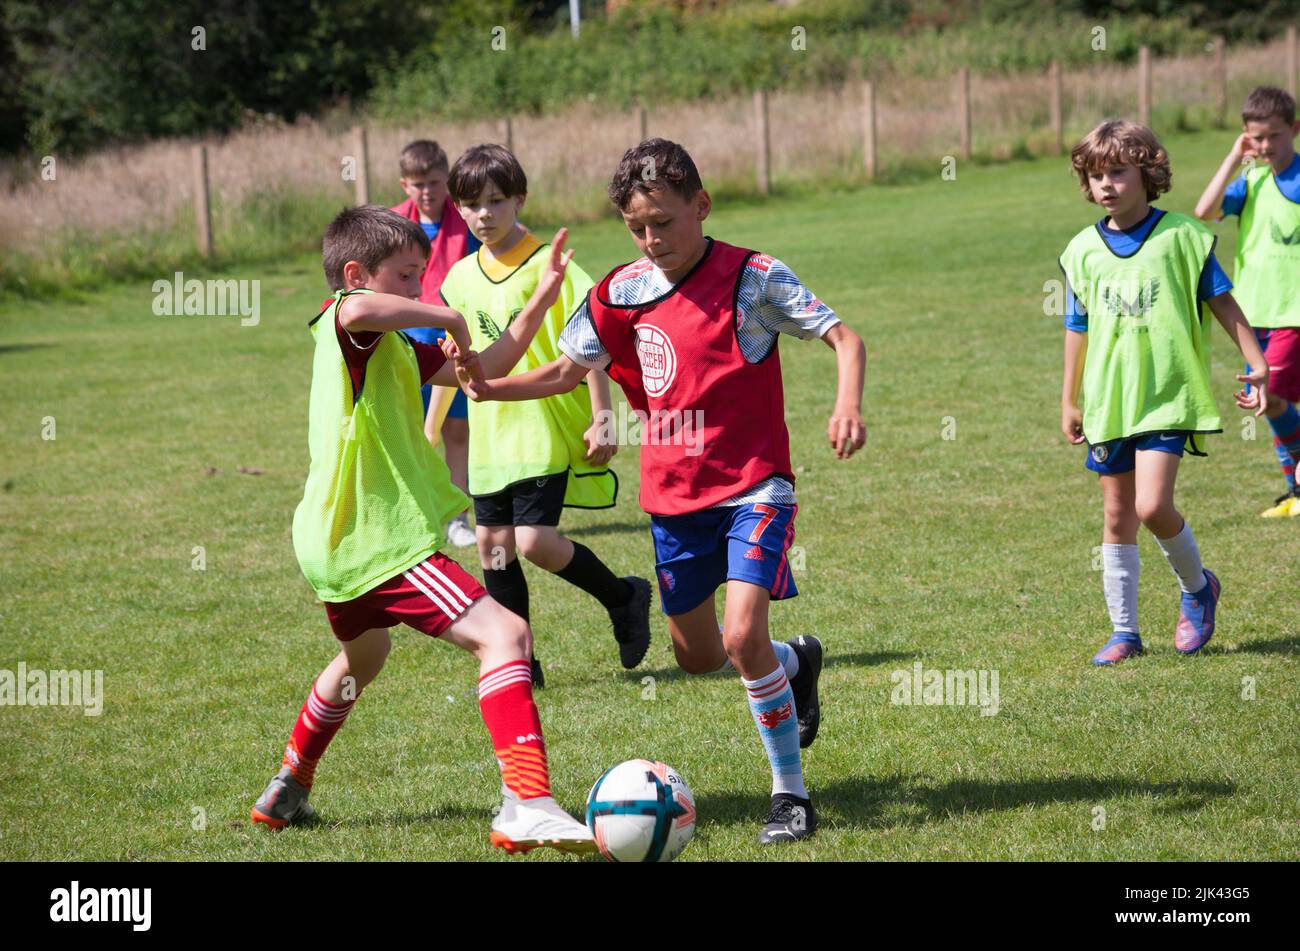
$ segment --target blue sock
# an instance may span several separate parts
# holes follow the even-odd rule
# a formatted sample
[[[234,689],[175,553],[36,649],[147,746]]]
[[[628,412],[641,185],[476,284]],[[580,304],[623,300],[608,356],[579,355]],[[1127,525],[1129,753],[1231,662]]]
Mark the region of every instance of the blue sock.
[[[772,641],[771,645],[778,661],[786,673],[787,678],[794,678],[798,673],[800,664],[798,655],[788,643]],[[734,670],[734,666],[728,657],[715,672],[716,673],[728,670]],[[718,632],[722,634],[722,627]]]
[[[798,728],[793,692],[783,668],[779,666],[769,674],[756,680],[741,679],[747,691],[750,706],[772,770],[772,794],[787,793],[804,799],[808,798],[801,770]]]
[[[798,656],[790,645],[783,642],[772,641],[772,647],[778,661],[782,666],[787,678],[793,678],[799,672],[799,661]]]
[[[1274,446],[1289,489],[1294,490],[1296,486],[1295,472],[1297,461],[1300,461],[1300,414],[1294,404],[1288,404],[1287,410],[1278,417],[1268,419],[1275,436]]]

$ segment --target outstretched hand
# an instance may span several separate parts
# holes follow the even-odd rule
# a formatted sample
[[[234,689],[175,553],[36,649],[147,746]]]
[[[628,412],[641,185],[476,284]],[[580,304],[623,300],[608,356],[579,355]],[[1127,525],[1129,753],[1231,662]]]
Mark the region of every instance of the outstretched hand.
[[[478,352],[471,349],[462,351],[453,339],[446,337],[439,342],[446,358],[453,363],[458,382],[466,393],[476,400],[482,397],[470,393],[471,387],[481,394],[486,381]]]
[[[1234,394],[1234,400],[1239,408],[1245,410],[1255,410],[1253,415],[1258,417],[1264,414],[1267,404],[1267,385],[1269,377],[1269,369],[1265,366],[1258,368],[1252,368],[1251,372],[1236,375],[1235,379],[1246,384],[1244,388]]]
[[[567,268],[573,257],[574,252],[570,249],[566,252],[564,247],[568,236],[567,228],[562,227],[556,233],[551,242],[550,258],[547,266],[542,272],[539,278],[538,292],[557,297],[559,290],[563,283]]]
[[[448,361],[457,361],[460,356],[460,348],[456,341],[449,335],[441,338],[438,343]]]

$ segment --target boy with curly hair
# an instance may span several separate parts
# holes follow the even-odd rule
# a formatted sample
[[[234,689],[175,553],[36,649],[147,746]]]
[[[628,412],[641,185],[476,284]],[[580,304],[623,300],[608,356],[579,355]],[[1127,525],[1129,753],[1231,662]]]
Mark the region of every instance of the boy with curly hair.
[[[1201,304],[1205,303],[1254,369],[1236,377],[1256,389],[1235,394],[1237,406],[1263,413],[1268,372],[1250,325],[1229,292],[1232,286],[1214,256],[1215,238],[1205,226],[1189,216],[1154,208],[1149,203],[1170,188],[1169,157],[1150,129],[1126,120],[1110,120],[1099,125],[1072,149],[1072,164],[1084,197],[1108,213],[1071,240],[1059,262],[1068,284],[1061,428],[1072,445],[1088,444],[1085,467],[1099,475],[1103,502],[1103,586],[1114,633],[1093,659],[1095,665],[1110,665],[1143,653],[1137,617],[1139,523],[1156,538],[1183,592],[1175,636],[1176,650],[1187,655],[1199,651],[1212,637],[1221,587],[1218,577],[1205,569],[1190,526],[1174,505],[1175,480],[1184,450],[1198,456],[1197,436],[1223,431],[1210,387],[1209,324]]]

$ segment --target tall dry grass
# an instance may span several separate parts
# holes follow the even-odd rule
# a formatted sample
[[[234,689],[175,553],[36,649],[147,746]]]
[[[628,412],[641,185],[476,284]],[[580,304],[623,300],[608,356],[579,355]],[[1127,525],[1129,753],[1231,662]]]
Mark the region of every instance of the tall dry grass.
[[[9,262],[0,280],[12,288],[15,271],[35,271],[69,256],[69,247],[94,248],[94,254],[65,264],[60,279],[70,280],[92,264],[111,277],[117,256],[169,241],[173,257],[193,244],[193,140],[166,140],[57,161],[55,180],[46,181],[12,165],[0,171],[0,251]],[[254,123],[227,137],[207,139],[217,252],[228,255],[279,228],[266,250],[300,250],[315,243],[331,211],[352,201],[353,185],[342,177],[345,158],[354,152],[349,117],[340,115],[290,124]],[[513,119],[513,145],[530,178],[530,199],[524,217],[540,223],[591,217],[608,210],[603,190],[622,152],[637,141],[638,117],[634,112],[611,112],[581,101],[562,114]],[[863,119],[859,86],[770,95],[772,172],[777,185],[850,184],[861,179]],[[684,143],[710,186],[739,194],[752,189],[756,167],[755,116],[751,98],[677,105],[649,112],[649,131]],[[955,81],[918,78],[877,85],[878,152],[884,171],[928,165],[957,150],[958,129]],[[1047,81],[1043,75],[972,76],[973,147],[980,157],[995,159],[1044,151],[1049,146]],[[452,156],[476,142],[504,140],[499,122],[442,123],[431,117],[428,123],[368,126],[372,201],[399,200],[397,155],[413,137],[436,137]],[[1215,82],[1208,54],[1153,61],[1154,126],[1160,131],[1208,125],[1214,118]],[[1106,64],[1099,53],[1099,66],[1063,74],[1066,145],[1106,115],[1136,115],[1136,68]],[[1240,102],[1254,84],[1283,82],[1284,44],[1236,48],[1228,53],[1228,125],[1235,125]]]

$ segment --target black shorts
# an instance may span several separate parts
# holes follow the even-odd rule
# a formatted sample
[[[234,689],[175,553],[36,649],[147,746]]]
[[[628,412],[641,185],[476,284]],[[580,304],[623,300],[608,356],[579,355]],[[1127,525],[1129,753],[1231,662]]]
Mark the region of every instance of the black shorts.
[[[496,493],[474,497],[475,524],[487,526],[529,525],[554,527],[559,523],[567,487],[568,470],[554,475],[521,480]]]

